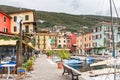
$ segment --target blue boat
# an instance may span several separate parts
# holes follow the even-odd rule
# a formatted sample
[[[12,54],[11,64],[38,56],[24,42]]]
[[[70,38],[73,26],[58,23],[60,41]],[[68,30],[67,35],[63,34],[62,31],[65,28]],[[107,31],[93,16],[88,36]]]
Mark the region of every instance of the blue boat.
[[[86,62],[90,64],[94,63],[95,58],[93,57],[87,57],[86,60]]]
[[[72,59],[64,61],[64,63],[76,69],[77,69],[81,68],[79,67],[82,66],[83,61],[76,59]]]

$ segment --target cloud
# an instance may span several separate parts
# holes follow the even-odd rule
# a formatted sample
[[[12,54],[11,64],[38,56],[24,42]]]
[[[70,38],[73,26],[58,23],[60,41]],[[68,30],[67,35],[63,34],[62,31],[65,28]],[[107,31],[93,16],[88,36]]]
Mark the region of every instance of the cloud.
[[[98,15],[96,14],[100,15],[102,14],[103,15],[110,15],[110,11],[108,10],[109,8],[109,1],[107,0],[108,1],[104,0],[106,1],[102,0],[33,0],[35,1],[31,0],[0,0],[0,5],[4,5],[13,6],[27,8],[39,10],[44,11],[56,12],[60,12],[74,14],[80,15],[81,14],[88,14],[88,15],[90,14],[95,15],[93,14]],[[118,13],[120,13],[120,0],[115,3],[117,3]]]
[[[72,0],[71,5],[74,11],[75,10],[80,8],[79,3],[77,0]]]

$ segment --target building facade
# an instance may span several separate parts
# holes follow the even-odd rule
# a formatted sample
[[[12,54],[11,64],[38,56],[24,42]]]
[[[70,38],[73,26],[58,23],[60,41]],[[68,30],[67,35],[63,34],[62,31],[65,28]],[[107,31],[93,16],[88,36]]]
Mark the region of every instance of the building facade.
[[[85,54],[91,54],[92,49],[93,45],[92,33],[91,32],[89,33],[82,34],[77,37],[77,46],[79,50],[80,53],[84,55]]]
[[[41,32],[43,33],[35,33],[34,35],[36,42],[36,46],[34,47],[38,48],[43,51],[44,50],[48,50],[55,49],[57,45],[55,44],[57,43],[56,40],[56,34],[54,33],[44,32],[46,33]]]
[[[59,32],[57,36],[57,48],[63,49],[61,48],[66,48],[66,44],[67,40],[66,42],[66,37],[65,33],[61,33]]]
[[[21,15],[22,15],[23,18],[22,23],[23,23],[22,26],[22,30],[26,33],[34,33],[36,29],[36,28],[35,24],[36,26],[35,19],[35,11],[31,10],[27,11],[21,11],[17,12],[9,13],[9,17],[10,15],[12,17],[11,22],[11,33],[13,33],[18,34],[19,32],[19,27],[17,21],[18,16]]]
[[[11,21],[11,17],[5,13],[1,11],[0,12],[0,31],[3,32],[7,33],[11,33],[11,27],[10,29]]]
[[[112,37],[113,39],[111,29],[111,23],[106,22],[102,22],[98,24],[97,23],[97,27],[93,29],[93,45],[94,49],[97,49],[93,51],[95,52],[93,53],[99,54],[112,53],[113,49],[113,42]],[[116,45],[120,40],[119,28],[120,26],[116,24],[113,24],[113,29],[114,33],[113,33],[115,45],[116,47]]]

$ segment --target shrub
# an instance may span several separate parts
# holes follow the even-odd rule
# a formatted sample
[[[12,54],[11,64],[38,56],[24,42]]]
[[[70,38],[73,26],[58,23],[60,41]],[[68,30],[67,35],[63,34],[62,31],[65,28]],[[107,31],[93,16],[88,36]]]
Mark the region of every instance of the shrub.
[[[47,50],[47,56],[50,56],[54,54],[54,51],[53,50],[49,50],[48,52]]]
[[[70,59],[71,55],[70,54],[67,50],[63,49],[64,50],[58,51],[57,56],[61,58],[61,62],[63,59]]]

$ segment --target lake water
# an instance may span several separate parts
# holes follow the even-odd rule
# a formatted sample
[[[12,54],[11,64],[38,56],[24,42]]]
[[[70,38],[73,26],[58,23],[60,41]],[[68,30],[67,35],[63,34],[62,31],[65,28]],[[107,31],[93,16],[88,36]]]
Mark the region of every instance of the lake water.
[[[91,70],[90,64],[100,61],[98,60],[92,59],[90,60],[86,60],[81,63],[77,63],[67,64],[68,65],[75,69],[79,70],[79,71],[83,72]]]

